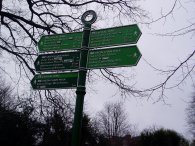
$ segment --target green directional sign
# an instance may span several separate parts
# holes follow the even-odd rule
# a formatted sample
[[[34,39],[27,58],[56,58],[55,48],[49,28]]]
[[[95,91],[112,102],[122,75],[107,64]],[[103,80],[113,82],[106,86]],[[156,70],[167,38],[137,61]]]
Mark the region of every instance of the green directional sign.
[[[90,50],[89,52],[88,59],[87,67],[88,69],[116,67],[133,66],[137,65],[138,62],[141,57],[141,54],[137,46],[127,46],[125,47],[120,47],[105,49]],[[49,54],[39,55],[35,62],[35,67],[37,72],[46,71],[69,70],[78,70],[79,66],[79,59],[80,53],[77,51],[73,52],[67,52],[63,53]]]
[[[90,41],[90,47],[97,48],[109,46],[123,45],[126,44],[136,44],[139,39],[141,35],[141,32],[139,28],[135,23],[134,25],[130,25],[118,27],[109,28],[105,29],[96,30],[91,32]]]
[[[78,74],[77,72],[74,72],[70,73],[63,73],[47,74],[39,74],[35,75],[31,82],[31,84],[34,90],[35,89],[44,90],[48,89],[52,89],[67,88],[76,88],[77,86],[77,82]]]
[[[47,54],[39,55],[34,64],[35,64],[36,71],[40,72],[41,71],[48,71],[65,70],[69,70],[78,69],[79,65],[79,60],[80,56],[79,52],[67,52],[65,53],[59,53]]]
[[[97,30],[91,31],[90,40],[89,46],[92,47],[97,48],[109,46],[113,46],[125,44],[136,44],[141,35],[141,32],[139,28],[135,23],[134,25],[130,25],[110,28]],[[60,51],[65,50],[70,50],[79,49],[81,46],[82,36],[82,32],[76,32],[74,33],[66,33],[62,34],[50,35],[42,36],[38,43],[38,47],[40,52]]]
[[[122,67],[129,66],[136,66],[141,57],[141,54],[137,46],[127,46],[125,47],[121,47],[106,49],[99,49],[91,51],[90,52],[88,56],[88,61],[87,68],[93,69],[102,68]]]
[[[40,52],[58,51],[66,50],[70,50],[77,49],[81,47],[82,33],[83,32],[77,32],[75,33],[66,33],[62,34],[50,35],[42,36],[38,43],[38,47]]]

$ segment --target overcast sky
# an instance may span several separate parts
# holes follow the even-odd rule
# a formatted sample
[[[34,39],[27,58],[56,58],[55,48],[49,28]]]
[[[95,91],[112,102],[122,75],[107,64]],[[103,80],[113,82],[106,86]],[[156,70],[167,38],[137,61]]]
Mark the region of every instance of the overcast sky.
[[[194,2],[185,0],[181,2],[182,6],[179,3],[173,13],[173,14],[162,20],[147,27],[146,25],[138,24],[142,32],[142,36],[138,42],[138,46],[143,56],[136,67],[114,69],[114,71],[121,72],[135,77],[132,83],[135,82],[137,87],[144,88],[153,86],[164,80],[164,76],[153,70],[145,61],[146,60],[154,66],[161,69],[169,69],[173,66],[177,65],[194,50],[195,46],[194,36],[192,34],[176,37],[164,37],[155,35],[155,33],[165,33],[172,32],[188,25],[195,20],[194,14],[195,10]],[[190,138],[186,121],[186,112],[185,110],[193,93],[192,87],[193,85],[191,80],[187,79],[185,83],[180,86],[180,88],[176,88],[172,90],[167,90],[166,93],[165,103],[162,101],[155,103],[158,93],[154,94],[149,100],[145,98],[139,99],[132,97],[122,98],[118,92],[117,88],[111,85],[104,80],[99,79],[99,80],[89,86],[87,94],[85,98],[86,107],[86,111],[94,115],[97,111],[101,110],[106,102],[121,100],[125,102],[126,112],[127,110],[130,122],[138,125],[138,130],[140,131],[154,125],[175,130]],[[154,19],[160,17],[161,13],[165,13],[169,11],[173,5],[173,1],[167,0],[148,0],[139,4],[151,13],[150,14]],[[175,84],[179,80],[180,72],[170,81],[169,85]],[[92,88],[96,91],[90,89]]]
[[[164,80],[164,76],[153,70],[146,62],[146,61],[150,63],[154,66],[161,69],[169,69],[173,66],[177,65],[189,55],[194,50],[195,46],[194,36],[192,34],[176,37],[164,37],[155,35],[155,33],[165,33],[172,32],[185,26],[195,21],[195,6],[193,0],[181,0],[182,6],[178,4],[172,15],[169,15],[167,18],[150,25],[138,24],[143,34],[137,44],[142,55],[141,59],[137,66],[133,67],[130,67],[114,69],[114,71],[123,73],[126,75],[133,77],[130,83],[135,83],[135,86],[142,89],[151,87],[158,84],[159,82]],[[142,131],[144,129],[154,125],[175,130],[189,138],[186,120],[186,112],[185,110],[193,93],[192,84],[191,80],[187,79],[185,83],[178,88],[166,91],[165,104],[163,101],[155,102],[159,93],[155,93],[150,99],[130,97],[122,98],[116,87],[108,83],[110,82],[100,79],[99,79],[87,86],[87,93],[85,99],[85,110],[92,115],[101,110],[106,102],[123,100],[128,114],[129,120],[132,124],[136,124],[138,127],[138,131]],[[141,7],[149,12],[149,16],[155,19],[159,18],[162,12],[164,14],[170,10],[174,2],[173,0],[146,0],[139,3]],[[114,23],[102,23],[96,26],[103,28],[110,26],[119,25]],[[172,79],[169,85],[172,85],[178,81],[181,71],[176,77]],[[13,72],[13,68],[5,65],[7,71]],[[4,58],[4,63],[6,64],[10,62],[10,58]],[[127,21],[125,24],[128,25]]]

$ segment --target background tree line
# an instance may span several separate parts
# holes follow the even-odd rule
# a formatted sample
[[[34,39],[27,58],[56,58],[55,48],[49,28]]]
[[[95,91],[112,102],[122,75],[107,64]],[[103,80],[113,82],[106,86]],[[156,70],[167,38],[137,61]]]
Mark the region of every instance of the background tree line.
[[[34,112],[35,110],[32,105],[27,102],[23,103],[17,100],[16,96],[12,92],[10,86],[6,86],[6,83],[1,79],[0,88],[0,144],[6,146],[27,146],[25,145],[32,146],[70,146],[71,132],[72,124],[72,120],[67,120],[64,117],[72,118],[67,112],[59,112],[62,110],[53,105],[48,113],[38,118]],[[188,142],[183,136],[172,130],[160,129],[147,129],[143,131],[140,135],[136,135],[132,125],[129,123],[128,118],[122,103],[120,101],[115,103],[107,103],[104,107],[94,118],[90,118],[86,113],[83,117],[82,128],[82,136],[81,140],[82,146],[116,146],[121,145],[125,136],[131,135],[131,141],[136,137],[140,139],[133,141],[141,146],[184,146],[189,146]]]

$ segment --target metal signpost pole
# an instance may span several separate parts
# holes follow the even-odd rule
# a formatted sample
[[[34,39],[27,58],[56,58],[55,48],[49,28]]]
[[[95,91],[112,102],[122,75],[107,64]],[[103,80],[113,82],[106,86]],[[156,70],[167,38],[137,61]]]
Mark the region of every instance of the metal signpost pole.
[[[87,11],[83,14],[81,19],[83,24],[84,24],[83,36],[82,45],[80,52],[80,56],[79,71],[78,80],[78,84],[76,92],[77,96],[76,101],[75,111],[73,128],[71,145],[74,146],[80,146],[81,132],[82,121],[83,109],[84,97],[86,93],[85,88],[86,77],[87,71],[87,61],[89,49],[89,40],[91,29],[91,24],[95,22],[97,17],[95,12],[91,10]],[[86,20],[88,16],[92,17],[91,20],[88,21]]]

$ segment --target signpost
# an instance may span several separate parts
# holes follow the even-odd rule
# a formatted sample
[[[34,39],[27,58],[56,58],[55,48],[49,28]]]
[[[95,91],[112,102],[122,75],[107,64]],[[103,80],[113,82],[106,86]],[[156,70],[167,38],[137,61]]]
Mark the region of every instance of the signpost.
[[[98,48],[109,46],[113,46],[127,44],[136,44],[141,35],[141,32],[139,28],[136,24],[132,24],[134,25],[129,25],[125,26],[103,29],[91,31],[89,46],[89,47]],[[75,32],[77,33],[72,33],[58,34],[54,35],[42,36],[38,43],[38,47],[41,53],[42,52],[60,51],[67,50],[71,50],[80,49],[82,40],[82,33],[80,32]]]
[[[132,24],[134,25],[129,25],[125,26],[117,27],[110,28],[97,30],[91,32],[90,40],[90,44],[89,46],[93,48],[97,48],[109,46],[113,46],[129,44],[136,44],[139,39],[141,35],[141,32],[139,28],[136,24]]]
[[[45,71],[45,72],[49,71],[66,70],[70,70],[77,69],[78,71],[80,56],[80,52],[76,51],[78,52],[71,52],[59,53],[47,54],[39,55],[34,64],[35,64],[35,68],[37,72]]]
[[[71,73],[63,73],[47,74],[39,74],[35,75],[31,82],[31,84],[34,90],[35,89],[42,90],[51,89],[68,88],[76,88],[77,86],[77,82],[78,74],[77,72],[73,72]]]
[[[52,35],[42,36],[38,43],[38,47],[40,52],[44,52],[57,51],[70,50],[79,49],[81,46],[82,36],[82,32],[78,32],[76,33],[70,33],[58,34]]]
[[[125,47],[120,47],[104,49],[90,50],[88,56],[87,68],[90,69],[107,68],[131,66],[136,66],[138,62],[141,57],[141,54],[138,49],[137,46],[127,46]],[[45,72],[49,71],[68,70],[78,70],[79,66],[79,57],[80,53],[77,51],[73,52],[67,52],[63,53],[49,54],[39,55],[35,62],[35,67],[37,72],[45,71]]]
[[[90,51],[88,57],[88,61],[87,68],[91,69],[104,68],[118,67],[133,66],[137,65],[138,62],[141,57],[141,54],[138,49],[137,46],[127,46],[125,47],[121,47],[105,49],[99,49]]]
[[[39,74],[35,75],[31,82],[33,89],[45,90],[46,89],[71,88],[76,88],[76,95],[77,95],[74,120],[72,136],[72,146],[79,146],[80,144],[81,133],[80,133],[82,122],[83,106],[86,87],[85,88],[87,69],[105,68],[112,67],[135,66],[141,58],[141,54],[136,46],[119,46],[122,45],[136,44],[141,35],[141,31],[136,24],[118,27],[116,27],[91,31],[91,25],[96,21],[97,17],[96,13],[91,10],[84,12],[81,18],[82,23],[84,24],[84,28],[83,32],[79,32],[60,34],[54,35],[42,36],[38,44],[38,48],[40,52],[64,51],[71,50],[79,50],[79,51],[48,54],[43,54],[39,55],[35,62],[36,71],[41,72],[61,71],[74,70],[78,70],[78,72],[55,73],[51,74]],[[91,16],[91,20],[87,20],[87,16]],[[111,48],[104,48],[109,46]]]

